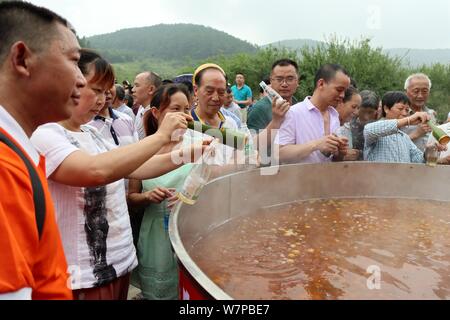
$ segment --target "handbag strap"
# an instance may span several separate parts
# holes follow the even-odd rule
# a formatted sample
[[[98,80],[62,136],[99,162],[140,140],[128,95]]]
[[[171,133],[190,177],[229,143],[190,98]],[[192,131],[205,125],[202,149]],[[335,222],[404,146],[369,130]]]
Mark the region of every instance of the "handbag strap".
[[[28,170],[31,181],[32,188],[33,194],[33,200],[34,204],[36,221],[39,237],[41,240],[46,213],[46,206],[44,190],[38,174],[35,167],[21,149],[14,144],[7,136],[0,132],[0,142],[4,143],[7,146],[17,154],[21,158]]]

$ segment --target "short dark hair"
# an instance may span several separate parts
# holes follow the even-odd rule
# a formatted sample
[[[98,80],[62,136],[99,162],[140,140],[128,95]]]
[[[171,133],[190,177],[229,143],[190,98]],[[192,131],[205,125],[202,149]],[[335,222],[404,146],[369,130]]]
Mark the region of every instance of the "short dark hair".
[[[169,79],[164,79],[166,80],[162,80],[162,85],[174,84],[173,83],[175,82]]]
[[[127,101],[127,106],[132,109],[134,104],[134,97],[133,99],[132,95],[127,94],[124,99],[125,100]]]
[[[182,81],[184,82],[180,82],[179,84],[184,85],[188,90],[191,96],[194,92],[194,91],[193,87],[192,82],[186,81]]]
[[[315,77],[314,88],[317,88],[318,81],[322,79],[326,82],[329,82],[335,78],[337,73],[340,72],[344,73],[345,75],[349,76],[348,72],[340,65],[336,64],[326,64],[322,66],[321,66],[317,72]]]
[[[378,110],[380,99],[378,95],[374,92],[369,90],[365,90],[360,92],[361,97],[362,99],[361,108],[368,108],[376,110]]]
[[[343,101],[345,103],[350,101],[354,95],[358,95],[359,93],[359,91],[354,86],[350,86],[345,92],[344,98]]]
[[[116,99],[122,101],[124,100],[126,95],[125,90],[122,85],[118,85],[114,86],[116,87]]]
[[[92,50],[88,49],[81,49],[80,54],[80,59],[78,65],[81,71],[84,76],[88,75],[92,68],[94,68],[95,74],[94,78],[90,81],[92,82],[101,84],[103,87],[109,89],[114,85],[115,77],[114,71],[112,65],[96,52]]]
[[[18,41],[24,41],[32,50],[40,51],[47,47],[52,39],[56,37],[57,33],[55,28],[57,23],[69,28],[67,20],[46,8],[40,7],[27,2],[17,1],[0,2],[0,65],[3,63],[12,45]],[[74,33],[76,32],[71,28]]]
[[[383,115],[383,117],[386,117],[386,113],[384,109],[386,107],[390,110],[395,104],[399,103],[403,103],[408,105],[411,106],[411,104],[410,100],[407,95],[403,92],[397,91],[390,91],[385,94],[382,99]]]
[[[299,68],[298,63],[293,60],[289,59],[280,59],[273,63],[271,71],[272,69],[272,71],[278,66],[282,67],[293,66],[296,70],[298,72],[299,72]]]

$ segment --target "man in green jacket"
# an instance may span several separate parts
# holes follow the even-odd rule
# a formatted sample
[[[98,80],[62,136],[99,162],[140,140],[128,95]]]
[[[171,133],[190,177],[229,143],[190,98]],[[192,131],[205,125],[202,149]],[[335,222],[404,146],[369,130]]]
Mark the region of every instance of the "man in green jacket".
[[[297,103],[294,95],[299,85],[298,65],[295,61],[288,59],[283,59],[275,62],[272,67],[271,76],[271,87],[280,94],[282,98],[288,102],[291,106]],[[265,129],[269,131],[279,129],[286,113],[290,109],[283,109],[284,113],[276,112],[281,110],[275,110],[271,100],[267,96],[256,103],[250,111],[248,119],[248,125],[249,129],[259,132]]]

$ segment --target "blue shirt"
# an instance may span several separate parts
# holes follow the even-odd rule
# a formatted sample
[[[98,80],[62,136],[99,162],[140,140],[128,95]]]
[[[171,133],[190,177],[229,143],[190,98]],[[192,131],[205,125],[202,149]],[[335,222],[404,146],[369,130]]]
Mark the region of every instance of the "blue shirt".
[[[240,89],[235,85],[231,88],[234,98],[237,101],[245,101],[253,97],[252,92],[252,91],[249,86],[245,85]],[[240,104],[238,105],[242,108],[246,108],[246,105]]]
[[[226,116],[230,117],[234,120],[235,120],[236,123],[239,129],[240,127],[241,129],[242,123],[241,119],[237,117],[234,113],[228,110],[224,107],[223,106],[220,110],[224,116]]]
[[[365,126],[364,132],[365,142],[364,159],[371,162],[394,163],[425,163],[424,155],[411,140],[409,136],[398,128],[397,120],[382,120],[377,122],[371,123]]]

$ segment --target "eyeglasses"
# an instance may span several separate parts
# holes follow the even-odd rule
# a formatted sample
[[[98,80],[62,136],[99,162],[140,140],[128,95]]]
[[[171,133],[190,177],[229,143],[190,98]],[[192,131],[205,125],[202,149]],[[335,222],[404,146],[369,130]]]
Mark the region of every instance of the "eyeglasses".
[[[294,83],[299,80],[297,79],[299,78],[291,76],[289,77],[284,78],[282,77],[277,77],[271,78],[271,81],[276,83],[281,84],[285,82],[289,85]]]

